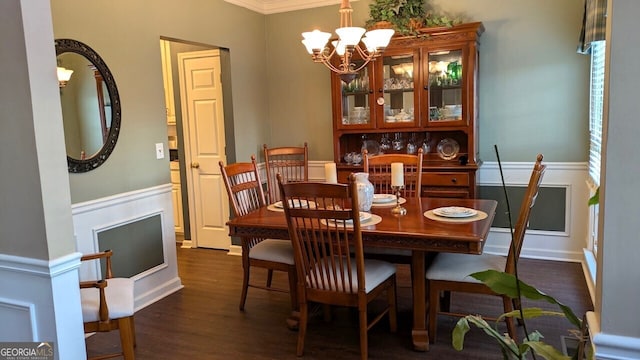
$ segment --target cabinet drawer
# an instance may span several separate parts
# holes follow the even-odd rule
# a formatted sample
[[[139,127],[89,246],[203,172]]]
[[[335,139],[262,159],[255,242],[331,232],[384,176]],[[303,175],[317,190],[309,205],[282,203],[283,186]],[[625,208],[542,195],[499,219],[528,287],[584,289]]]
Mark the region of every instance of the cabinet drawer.
[[[456,186],[465,187],[469,186],[470,182],[469,173],[457,173],[453,172],[451,173],[423,173],[422,182],[422,187],[443,186]]]

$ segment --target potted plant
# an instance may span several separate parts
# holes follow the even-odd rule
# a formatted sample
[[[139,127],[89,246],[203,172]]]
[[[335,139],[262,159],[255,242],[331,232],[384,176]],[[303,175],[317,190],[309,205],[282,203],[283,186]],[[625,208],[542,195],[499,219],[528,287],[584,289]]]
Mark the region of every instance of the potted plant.
[[[542,300],[558,306],[561,311],[550,311],[539,308],[524,308],[503,314],[497,319],[496,324],[506,317],[513,317],[521,319],[526,333],[525,320],[542,316],[565,316],[569,322],[577,328],[572,333],[578,333],[577,337],[582,346],[586,340],[586,333],[584,320],[579,319],[569,307],[561,303],[554,298],[541,292],[535,288],[523,282],[513,275],[493,270],[482,271],[469,275],[481,281],[497,293],[506,295],[512,299],[519,299],[523,297],[533,300]],[[537,330],[527,334],[525,338],[519,343],[507,334],[502,334],[497,330],[497,326],[492,326],[477,315],[469,315],[460,319],[453,330],[452,339],[453,347],[457,350],[463,350],[464,336],[470,329],[470,325],[476,326],[498,342],[505,360],[515,359],[522,360],[532,351],[538,356],[548,360],[568,360],[572,358],[564,354],[541,340],[543,336]],[[582,350],[573,355],[574,359],[579,359],[578,354],[582,355]],[[593,359],[593,354],[587,351],[586,355],[589,359]]]
[[[453,19],[446,15],[435,14],[425,10],[429,7],[426,0],[375,0],[369,5],[370,11],[370,17],[365,24],[369,28],[393,28],[400,34],[408,34],[417,33],[417,29],[424,27],[436,27],[445,26],[449,27],[459,23],[462,21]]]
[[[367,27],[371,28],[390,27],[395,29],[398,33],[404,34],[408,33],[412,30],[422,26],[422,19],[425,14],[425,0],[376,0],[369,5],[370,11],[370,19],[366,22]]]

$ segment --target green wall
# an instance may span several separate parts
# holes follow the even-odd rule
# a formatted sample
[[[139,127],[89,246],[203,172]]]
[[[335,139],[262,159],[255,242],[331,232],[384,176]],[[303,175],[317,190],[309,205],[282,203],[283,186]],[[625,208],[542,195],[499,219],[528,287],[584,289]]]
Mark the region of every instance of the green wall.
[[[231,71],[235,139],[231,140],[238,161],[257,153],[261,159],[261,145],[279,146],[309,143],[311,160],[329,160],[333,158],[329,71],[322,65],[313,63],[301,44],[301,32],[317,28],[332,30],[339,25],[338,5],[269,15],[263,15],[222,1],[114,0],[107,2],[76,0],[57,0],[51,3],[55,38],[72,38],[89,44],[101,55],[112,71],[119,89],[122,103],[122,130],[115,151],[103,166],[87,174],[70,174],[72,203],[80,202],[169,182],[168,158],[155,160],[154,143],[166,143],[166,136],[159,42],[160,36],[228,48]],[[499,144],[505,161],[528,161],[532,154],[542,152],[550,162],[582,162],[587,160],[588,144],[588,82],[589,58],[575,52],[583,13],[583,0],[482,0],[431,0],[437,11],[462,16],[469,21],[483,21],[486,30],[481,39],[479,96],[480,100],[480,157],[487,161],[494,160],[493,145]],[[368,0],[353,2],[355,25],[363,24],[368,15]]]
[[[87,44],[100,54],[112,72],[119,90],[122,106],[122,126],[118,142],[112,155],[100,168],[84,174],[70,174],[71,198],[75,203],[154,186],[170,182],[168,157],[156,161],[154,143],[167,143],[167,135],[159,39],[164,37],[229,48],[233,88],[235,128],[243,129],[237,151],[239,158],[247,158],[258,151],[261,144],[267,141],[268,128],[266,91],[267,87],[266,67],[265,16],[220,0],[180,0],[114,0],[106,1],[56,0],[51,2],[55,38],[74,38]]]
[[[544,153],[546,160],[553,162],[582,162],[587,160],[588,148],[588,87],[589,57],[576,53],[584,6],[584,0],[534,0],[521,1],[503,0],[431,0],[435,13],[445,13],[463,18],[467,21],[482,21],[486,29],[481,38],[480,54],[479,105],[480,127],[480,159],[494,161],[493,144],[499,144],[505,161],[530,161],[532,154]],[[272,15],[267,16],[267,25],[269,118],[272,122],[270,138],[273,146],[309,141],[311,159],[332,160],[332,133],[329,71],[322,65],[313,63],[300,42],[301,32],[319,28],[325,31],[333,31],[339,24],[338,5]],[[354,25],[362,25],[368,16],[368,1],[352,2]]]

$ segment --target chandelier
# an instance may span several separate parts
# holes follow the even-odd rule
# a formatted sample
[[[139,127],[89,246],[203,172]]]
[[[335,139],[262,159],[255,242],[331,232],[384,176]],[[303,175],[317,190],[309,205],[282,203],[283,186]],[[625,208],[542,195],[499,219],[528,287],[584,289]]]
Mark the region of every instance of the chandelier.
[[[327,45],[332,34],[316,30],[302,33],[303,38],[302,42],[311,56],[314,62],[322,63],[332,71],[340,75],[341,79],[347,83],[351,82],[356,77],[357,73],[371,61],[380,56],[389,43],[394,33],[394,29],[377,29],[366,32],[364,28],[352,26],[352,10],[349,0],[342,0],[340,11],[340,28],[335,30],[339,40],[331,40],[331,48]],[[359,67],[351,60],[355,54],[364,61]],[[335,55],[339,56],[338,60],[333,60]],[[364,44],[364,49],[360,46],[360,42]],[[339,64],[334,65],[339,59]]]

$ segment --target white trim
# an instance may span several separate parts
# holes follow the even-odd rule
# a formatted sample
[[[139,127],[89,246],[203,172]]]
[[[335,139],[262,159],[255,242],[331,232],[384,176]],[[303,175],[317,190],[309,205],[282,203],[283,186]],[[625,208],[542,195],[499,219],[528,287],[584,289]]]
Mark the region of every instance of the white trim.
[[[0,289],[0,316],[12,325],[0,328],[0,341],[55,341],[60,358],[86,358],[82,325],[82,317],[78,279],[78,269],[80,265],[80,253],[74,252],[52,260],[38,259],[4,254],[0,254],[0,276],[3,280]]]
[[[265,15],[285,12],[299,10],[321,7],[324,6],[340,4],[341,0],[259,0],[224,0],[224,1]],[[351,0],[353,3],[359,0]]]
[[[136,190],[86,202],[73,204],[72,209],[74,228],[76,239],[76,249],[82,253],[93,253],[99,250],[97,237],[99,232],[156,215],[160,215],[162,230],[163,256],[164,263],[131,277],[135,280],[135,308],[138,310],[183,288],[178,274],[176,252],[175,248],[176,243],[173,220],[172,185],[168,183],[148,188]],[[95,264],[83,264],[80,269],[80,279],[95,278],[99,273],[99,267]]]
[[[598,315],[594,312],[587,312],[586,315],[591,343],[595,351],[594,357],[599,360],[633,360],[640,359],[640,338],[622,336],[604,333],[601,330]]]
[[[583,250],[584,260],[582,263],[583,271],[591,299],[593,304],[597,303],[596,302],[595,292],[596,288],[596,276],[597,264],[593,252],[585,248]]]
[[[587,163],[581,162],[574,163],[562,162],[545,162],[547,168],[541,187],[562,187],[566,189],[565,230],[560,232],[528,230],[520,257],[561,261],[580,262],[584,261],[582,249],[586,246],[588,235],[588,208],[587,203],[589,192],[585,180],[588,176],[588,168]],[[533,162],[503,162],[502,165],[506,186],[523,186],[527,184],[533,167]],[[484,250],[490,253],[506,254],[510,240],[508,229],[502,229],[492,228]],[[480,168],[477,175],[477,186],[489,186],[501,185],[501,181],[499,167],[497,162],[485,162]]]

